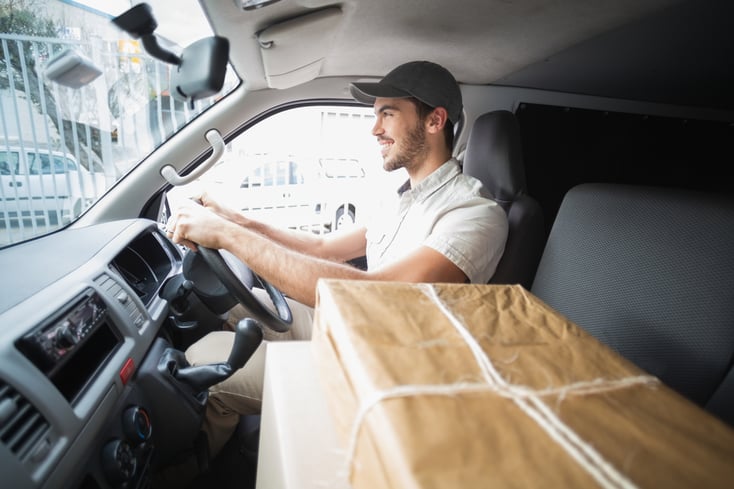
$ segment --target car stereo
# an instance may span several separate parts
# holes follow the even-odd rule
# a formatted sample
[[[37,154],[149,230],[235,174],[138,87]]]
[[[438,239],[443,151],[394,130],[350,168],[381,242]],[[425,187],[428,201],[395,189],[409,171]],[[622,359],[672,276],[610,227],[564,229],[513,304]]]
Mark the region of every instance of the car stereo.
[[[95,372],[120,343],[119,334],[109,325],[107,307],[98,293],[92,289],[88,289],[74,300],[71,306],[50,318],[19,339],[16,343],[17,348],[27,356],[54,384],[68,400],[72,401]]]

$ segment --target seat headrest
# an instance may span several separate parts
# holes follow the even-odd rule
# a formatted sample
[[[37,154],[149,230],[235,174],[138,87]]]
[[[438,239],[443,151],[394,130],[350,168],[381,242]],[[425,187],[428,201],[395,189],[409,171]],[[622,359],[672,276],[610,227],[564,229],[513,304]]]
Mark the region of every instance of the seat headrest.
[[[504,207],[512,202],[516,196],[526,192],[526,179],[521,144],[519,125],[515,116],[512,112],[504,110],[497,110],[482,115],[475,120],[469,135],[463,163],[464,173],[479,179],[499,203]]]

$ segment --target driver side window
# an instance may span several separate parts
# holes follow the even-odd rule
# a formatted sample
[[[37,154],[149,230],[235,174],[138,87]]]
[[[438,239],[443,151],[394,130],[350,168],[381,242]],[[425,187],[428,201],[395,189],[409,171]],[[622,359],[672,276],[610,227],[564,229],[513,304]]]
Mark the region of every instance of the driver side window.
[[[222,202],[254,218],[277,226],[323,234],[346,227],[362,224],[377,211],[383,198],[392,193],[408,178],[404,171],[388,173],[383,170],[378,146],[371,132],[375,117],[372,107],[330,106],[307,106],[282,111],[258,123],[229,143],[221,160],[195,183],[169,191],[169,204],[175,208],[175,201],[205,190]]]

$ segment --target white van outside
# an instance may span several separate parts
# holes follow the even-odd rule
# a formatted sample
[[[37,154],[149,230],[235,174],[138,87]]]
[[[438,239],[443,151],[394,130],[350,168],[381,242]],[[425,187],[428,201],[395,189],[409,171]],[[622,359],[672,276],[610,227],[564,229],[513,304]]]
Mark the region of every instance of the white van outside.
[[[219,200],[251,217],[278,227],[311,231],[318,234],[326,233],[360,223],[376,197],[376,185],[360,159],[352,157],[334,156],[313,157],[297,155],[279,155],[271,152],[246,156],[242,161],[235,159],[220,162],[209,172],[187,188],[174,188],[167,195],[172,206],[177,200],[195,195],[203,190],[211,193]]]
[[[239,209],[252,216],[279,226],[322,233],[333,231],[357,224],[363,224],[365,216],[376,206],[381,189],[372,172],[368,172],[360,158],[344,156],[299,157],[295,156],[277,158],[272,155],[262,155],[257,159],[246,164],[247,171],[230,202],[235,203]]]
[[[359,159],[346,157],[319,158],[319,178],[321,186],[329,189],[328,196],[317,203],[318,211],[329,219],[332,229],[344,228],[358,223],[358,211],[360,219],[370,198],[371,186],[367,184],[367,173]]]
[[[245,164],[246,172],[235,191],[236,196],[233,200],[237,203],[239,209],[256,218],[283,228],[320,230],[323,222],[316,210],[315,203],[318,198],[318,190],[314,184],[312,169],[306,160],[293,156],[279,156],[264,154],[257,156]]]
[[[78,163],[74,156],[68,153],[28,145],[0,146],[0,226],[5,227],[41,224],[52,225],[66,225],[81,214],[95,198],[103,193],[105,188],[104,174],[99,172],[92,173]]]

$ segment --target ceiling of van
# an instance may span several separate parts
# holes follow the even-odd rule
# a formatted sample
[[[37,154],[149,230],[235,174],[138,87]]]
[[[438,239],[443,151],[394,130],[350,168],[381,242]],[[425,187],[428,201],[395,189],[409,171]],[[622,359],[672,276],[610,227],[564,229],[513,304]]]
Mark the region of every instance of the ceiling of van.
[[[732,54],[734,30],[728,27],[734,15],[734,2],[719,0],[536,0],[454,0],[448,1],[404,0],[284,0],[262,9],[247,12],[237,8],[237,0],[231,0],[232,10],[206,8],[207,3],[224,0],[201,0],[217,33],[231,39],[233,64],[252,90],[269,87],[263,61],[292,69],[287,83],[296,83],[317,76],[354,76],[379,77],[404,61],[427,58],[449,68],[460,82],[472,84],[499,84],[706,107],[734,109]],[[278,50],[278,38],[270,48],[261,48],[257,35],[265,30],[285,32],[298,22],[282,23],[330,6],[341,8],[341,16],[330,28],[333,35],[325,37],[320,29],[295,30],[279,45],[291,48]]]

